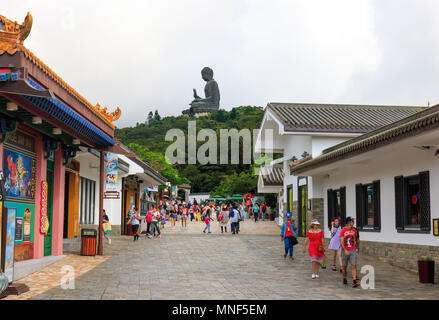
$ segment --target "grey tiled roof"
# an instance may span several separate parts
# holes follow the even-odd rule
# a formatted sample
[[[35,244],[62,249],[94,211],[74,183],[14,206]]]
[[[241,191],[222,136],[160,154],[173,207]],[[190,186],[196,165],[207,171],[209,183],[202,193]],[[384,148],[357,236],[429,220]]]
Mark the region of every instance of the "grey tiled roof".
[[[380,128],[368,133],[349,140],[324,150],[323,154],[309,161],[303,163],[291,168],[291,174],[297,174],[306,172],[308,170],[360,154],[403,139],[430,130],[439,129],[439,105],[429,108],[386,126]]]
[[[265,186],[283,186],[284,171],[282,165],[277,165],[275,166],[264,166],[260,168],[260,174],[262,177]]]
[[[286,131],[325,132],[338,132],[365,133],[410,116],[420,111],[425,110],[425,107],[403,106],[383,106],[361,105],[323,104],[289,103],[269,103],[267,107],[274,113],[283,124]]]

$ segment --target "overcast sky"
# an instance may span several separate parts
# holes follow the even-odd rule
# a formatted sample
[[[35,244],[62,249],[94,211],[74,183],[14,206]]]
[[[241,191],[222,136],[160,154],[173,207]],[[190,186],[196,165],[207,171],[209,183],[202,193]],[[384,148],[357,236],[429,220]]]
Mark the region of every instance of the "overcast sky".
[[[1,1],[0,14],[21,23],[29,10],[34,18],[33,30],[24,44],[66,81],[93,104],[98,102],[111,110],[118,106],[122,108],[122,118],[115,123],[119,128],[145,121],[148,112],[158,109],[161,115],[179,115],[193,99],[193,87],[202,95],[205,82],[201,79],[200,70],[209,65],[214,71],[221,93],[221,108],[228,109],[242,105],[256,105],[265,107],[268,102],[351,103],[360,104],[423,105],[439,103],[439,1],[435,0],[354,0],[269,0],[128,0],[124,1],[102,0],[21,0],[17,1]]]

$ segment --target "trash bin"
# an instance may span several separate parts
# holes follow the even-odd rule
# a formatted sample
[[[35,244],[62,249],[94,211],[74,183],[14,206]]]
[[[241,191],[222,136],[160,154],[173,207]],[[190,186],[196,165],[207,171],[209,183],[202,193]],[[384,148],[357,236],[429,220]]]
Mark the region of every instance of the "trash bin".
[[[96,254],[97,234],[97,230],[91,229],[82,229],[81,234],[82,245],[81,248],[81,255],[84,256],[95,256]]]

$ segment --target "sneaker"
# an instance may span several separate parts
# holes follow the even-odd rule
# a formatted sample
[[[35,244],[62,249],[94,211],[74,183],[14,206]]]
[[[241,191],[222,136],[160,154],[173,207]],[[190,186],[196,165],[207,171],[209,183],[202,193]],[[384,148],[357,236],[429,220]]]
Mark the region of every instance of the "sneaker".
[[[208,232],[210,234],[213,232]]]
[[[316,275],[314,274],[312,274],[312,279],[316,279]]]
[[[317,273],[315,276],[316,279],[320,277],[319,276]]]
[[[343,280],[343,283],[346,287],[347,285],[347,280],[345,277]]]
[[[284,259],[286,259],[287,255],[287,253],[284,254]]]
[[[294,257],[292,256],[289,257],[291,258],[289,259],[294,260]]]
[[[205,229],[203,232],[204,233],[206,233]]]
[[[109,239],[109,245],[111,245],[111,239]]]
[[[355,288],[359,287],[360,284],[355,280],[354,280],[352,284],[352,287]]]

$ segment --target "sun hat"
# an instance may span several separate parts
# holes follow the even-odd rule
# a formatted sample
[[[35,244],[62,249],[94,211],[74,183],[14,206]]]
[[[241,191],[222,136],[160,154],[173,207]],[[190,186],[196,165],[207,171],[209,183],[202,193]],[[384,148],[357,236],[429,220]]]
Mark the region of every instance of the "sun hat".
[[[312,224],[320,225],[319,221],[317,219],[313,219],[311,223]]]
[[[290,218],[292,216],[290,212],[287,212],[286,214],[286,218]]]

